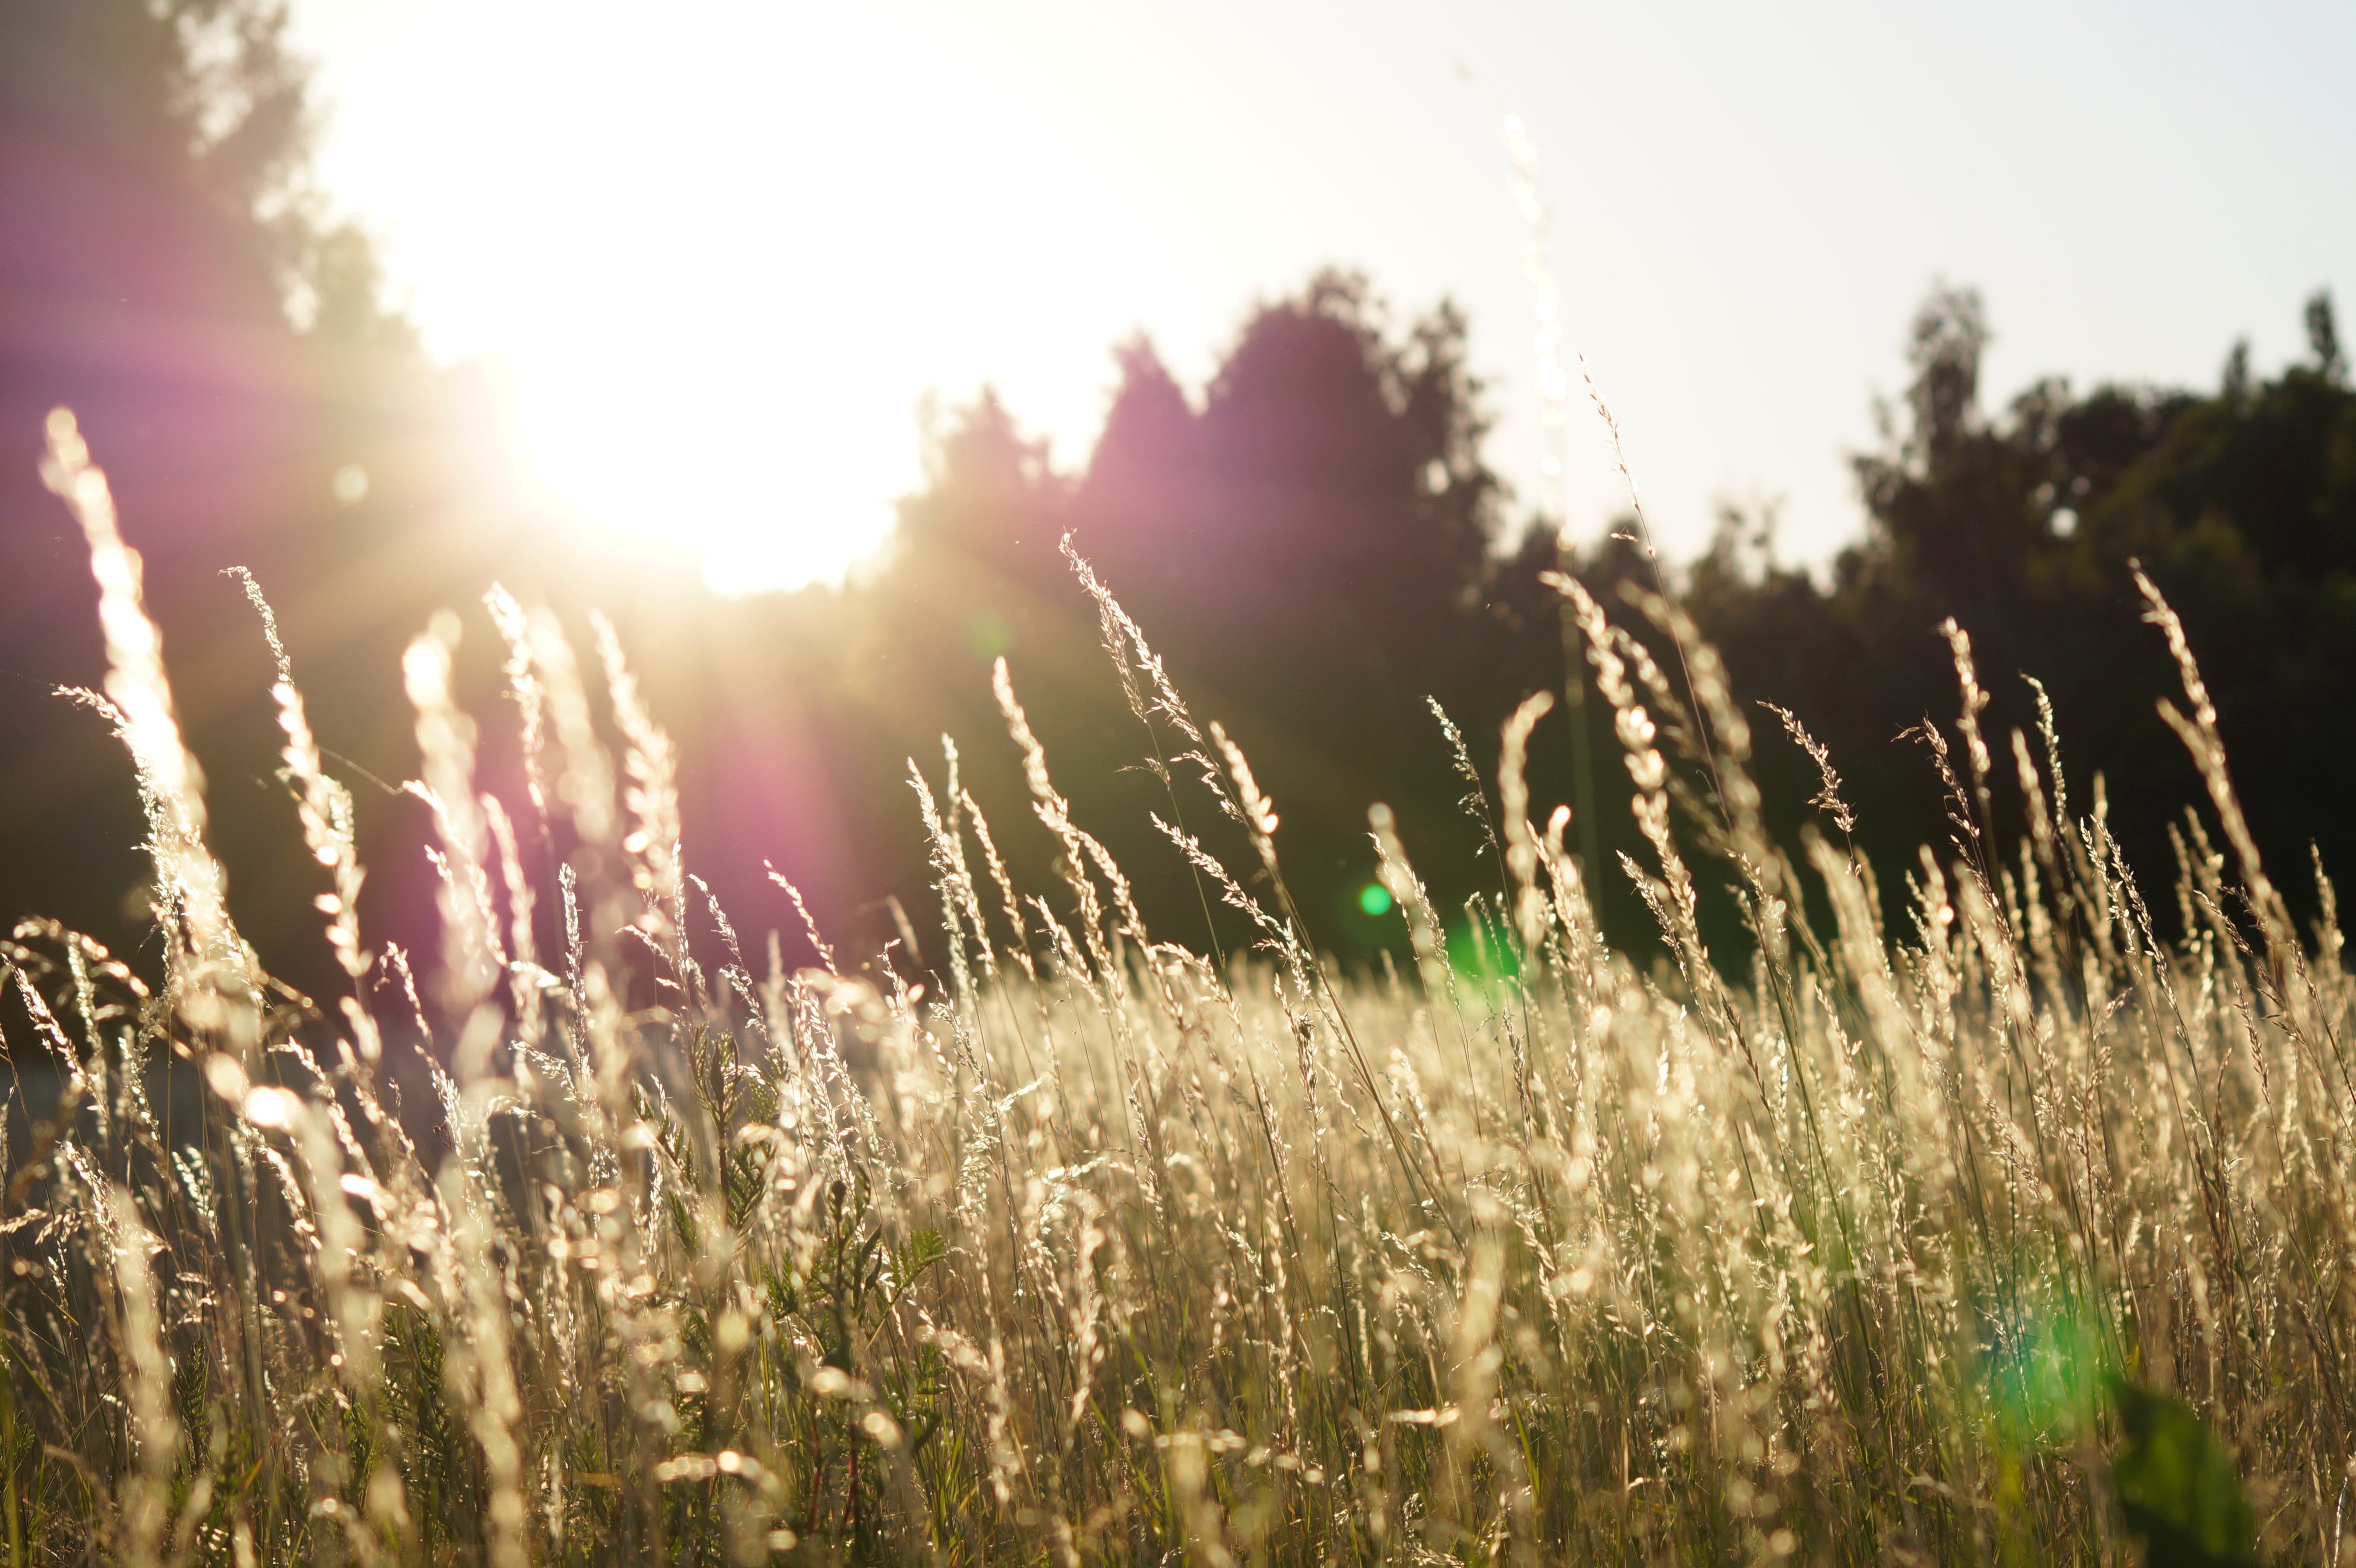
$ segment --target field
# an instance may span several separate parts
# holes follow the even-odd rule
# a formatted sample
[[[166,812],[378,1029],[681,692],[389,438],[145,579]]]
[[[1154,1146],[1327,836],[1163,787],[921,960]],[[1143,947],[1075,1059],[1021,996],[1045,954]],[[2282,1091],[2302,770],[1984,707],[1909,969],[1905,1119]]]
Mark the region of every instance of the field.
[[[528,801],[481,796],[442,640],[422,636],[404,666],[442,857],[444,951],[415,964],[360,931],[349,797],[321,765],[286,651],[275,689],[299,829],[335,883],[321,919],[352,989],[309,1005],[272,986],[231,925],[132,557],[70,421],[53,420],[50,475],[91,539],[111,658],[102,707],[123,735],[148,804],[166,966],[160,989],[70,933],[27,923],[5,953],[36,1038],[8,1041],[15,1062],[53,1058],[64,1088],[7,1148],[0,1436],[8,1563],[2167,1563],[2344,1561],[2355,1085],[2345,1056],[2356,1000],[2331,912],[2303,939],[2243,825],[2191,650],[2146,583],[2185,686],[2170,714],[2210,787],[2185,826],[2170,919],[2156,918],[2054,736],[1984,735],[1968,636],[1953,626],[1957,718],[1926,732],[1949,785],[1954,842],[1878,874],[1846,848],[1837,779],[1825,758],[1825,832],[1769,843],[1745,767],[1757,736],[1716,657],[1665,600],[1606,610],[1563,580],[1654,857],[1587,873],[1640,879],[1666,956],[1634,958],[1601,939],[1558,812],[1532,808],[1520,756],[1543,697],[1508,724],[1481,809],[1494,826],[1495,891],[1463,912],[1431,909],[1381,806],[1369,816],[1413,962],[1348,975],[1320,953],[1284,891],[1279,817],[1241,752],[1165,680],[1142,633],[1076,560],[1170,796],[1171,867],[1255,923],[1251,951],[1203,954],[1142,927],[1122,868],[1067,813],[1002,663],[998,693],[1033,798],[976,803],[948,757],[916,774],[948,921],[896,967],[749,955],[681,860],[671,751],[601,624],[594,696],[556,619],[494,594],[534,784]],[[1033,811],[1065,846],[1060,886],[1012,885],[982,807]],[[612,879],[531,886],[515,844],[543,830],[608,852]],[[1697,908],[1730,877],[1750,936],[1739,958],[1705,951]],[[428,1044],[438,1108],[391,1104],[391,1057]],[[1655,623],[1684,665],[1663,670],[1619,615]]]

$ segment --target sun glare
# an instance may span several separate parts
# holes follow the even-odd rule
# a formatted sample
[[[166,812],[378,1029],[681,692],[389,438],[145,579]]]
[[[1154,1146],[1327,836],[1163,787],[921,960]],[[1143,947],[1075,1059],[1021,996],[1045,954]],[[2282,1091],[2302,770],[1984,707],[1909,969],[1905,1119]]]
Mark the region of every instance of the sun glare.
[[[839,578],[880,549],[893,523],[893,498],[913,486],[918,471],[912,421],[905,410],[894,422],[851,418],[775,380],[719,362],[712,346],[686,333],[676,345],[652,345],[594,368],[533,364],[517,389],[525,460],[535,480],[561,507],[603,530],[659,538],[696,552],[708,586],[731,596]],[[701,389],[694,398],[661,398],[665,387]]]
[[[953,406],[994,383],[1030,430],[1057,438],[1057,460],[1072,462],[1101,417],[1111,343],[1136,326],[1139,299],[1186,297],[1186,238],[1159,231],[1127,190],[1120,155],[1049,117],[1013,64],[941,34],[896,27],[870,15],[692,16],[642,33],[612,26],[549,29],[521,7],[488,1],[466,23],[482,46],[463,60],[427,47],[452,18],[409,19],[370,54],[369,74],[330,83],[355,113],[428,71],[446,88],[402,155],[335,171],[339,184],[379,192],[395,274],[427,280],[418,309],[438,356],[491,355],[507,369],[531,483],[597,530],[662,539],[699,553],[712,588],[731,595],[840,578],[887,539],[895,502],[922,480],[918,400],[928,391]],[[491,73],[528,52],[537,63],[527,80]]]

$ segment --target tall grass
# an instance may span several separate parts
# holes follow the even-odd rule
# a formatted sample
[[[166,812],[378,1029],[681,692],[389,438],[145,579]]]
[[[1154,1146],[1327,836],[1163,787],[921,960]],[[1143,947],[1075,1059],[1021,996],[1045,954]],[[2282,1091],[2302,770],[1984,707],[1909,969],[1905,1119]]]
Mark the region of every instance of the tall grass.
[[[2244,1560],[2345,1561],[2355,1000],[2332,908],[2303,944],[2244,826],[2192,655],[2158,592],[2143,589],[2182,667],[2192,746],[2226,849],[2188,814],[2168,944],[2093,801],[2067,790],[2054,734],[1991,740],[1962,630],[1957,722],[1922,731],[1947,782],[1954,840],[1907,869],[1895,931],[1871,869],[1831,837],[1770,843],[1746,770],[1753,737],[1716,656],[1662,600],[1634,604],[1684,643],[1683,689],[1572,580],[1560,581],[1623,752],[1650,863],[1580,867],[1521,771],[1537,699],[1506,725],[1494,795],[1500,886],[1464,910],[1483,962],[1463,965],[1380,805],[1369,826],[1413,960],[1352,976],[1320,953],[1284,886],[1279,815],[1230,737],[1190,710],[1134,623],[1076,559],[1170,801],[1171,865],[1251,921],[1255,948],[1213,959],[1144,928],[1123,869],[1071,814],[1002,664],[1000,695],[1037,816],[1062,845],[1059,887],[1017,887],[950,752],[913,777],[945,917],[923,986],[912,955],[795,971],[755,960],[680,857],[674,759],[608,627],[596,630],[616,763],[559,622],[494,594],[529,763],[527,800],[481,794],[441,631],[405,661],[441,873],[444,950],[425,976],[359,931],[349,799],[322,767],[284,649],[275,688],[296,826],[332,879],[322,923],[352,989],[315,1006],[272,984],[230,925],[136,572],[70,421],[58,420],[49,472],[91,535],[112,662],[105,694],[147,792],[166,966],[159,989],[80,936],[28,922],[5,952],[32,1030],[11,1060],[54,1059],[59,1096],[6,1151],[0,1429],[7,1562],[455,1563],[2126,1563]],[[1640,965],[1598,932],[1583,877],[1633,875],[1659,919],[1667,958]],[[516,852],[518,818],[620,873],[534,888]],[[416,1046],[430,1061],[438,1132],[420,1147],[391,1100],[387,1055]],[[1740,962],[1704,946],[1699,864],[1726,869],[1751,938]],[[2018,793],[2025,837],[1997,840],[1997,794]]]

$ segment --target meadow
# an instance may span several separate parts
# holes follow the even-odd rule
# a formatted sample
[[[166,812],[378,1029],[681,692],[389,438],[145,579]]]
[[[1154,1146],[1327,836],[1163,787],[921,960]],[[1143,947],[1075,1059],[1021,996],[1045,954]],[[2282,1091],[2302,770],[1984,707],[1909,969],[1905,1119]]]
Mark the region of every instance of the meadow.
[[[289,819],[322,867],[321,926],[350,987],[312,999],[273,983],[232,923],[138,571],[71,420],[53,415],[48,475],[91,540],[111,668],[94,706],[123,737],[149,813],[161,979],[50,923],[19,925],[5,958],[23,1015],[0,1228],[0,1445],[7,1563],[2169,1563],[2346,1561],[2356,1091],[2346,1053],[2356,1005],[2333,907],[2303,936],[2243,820],[2196,658],[2157,589],[2141,586],[2183,684],[2165,708],[2208,786],[2182,827],[2171,908],[2157,916],[2054,733],[1988,735],[1966,628],[1945,628],[1958,678],[1953,720],[1923,729],[1954,832],[1911,865],[1872,867],[1849,848],[1836,758],[1822,755],[1822,828],[1782,846],[1762,830],[1753,748],[1810,742],[1804,720],[1741,707],[1719,657],[1661,595],[1608,607],[1557,580],[1621,750],[1649,861],[1580,868],[1522,763],[1545,694],[1458,754],[1494,849],[1494,888],[1462,910],[1433,909],[1383,805],[1367,820],[1408,956],[1353,974],[1325,956],[1285,890],[1280,816],[1239,749],[1168,681],[1142,631],[1075,556],[1168,804],[1166,864],[1122,867],[1070,813],[1002,660],[997,700],[1024,763],[1029,800],[976,802],[950,751],[912,764],[911,829],[929,835],[944,923],[901,948],[788,969],[775,936],[750,953],[681,858],[674,753],[602,622],[584,657],[552,613],[491,594],[530,778],[522,799],[482,794],[443,630],[418,638],[403,665],[442,875],[440,953],[375,947],[361,927],[352,800],[324,763],[295,684],[302,649],[277,649]],[[1258,933],[1247,952],[1144,929],[1130,879],[1188,876]],[[1063,846],[1057,886],[1016,886],[983,809],[1033,813]],[[1599,933],[1584,878],[1633,877],[1659,923],[1658,949],[1618,950]],[[1705,900],[1740,908],[1742,950],[1705,946]],[[433,1104],[397,1104],[395,1057],[412,1058]],[[568,847],[553,881],[526,875],[531,842]],[[56,1103],[23,1109],[34,1061],[52,1062]]]

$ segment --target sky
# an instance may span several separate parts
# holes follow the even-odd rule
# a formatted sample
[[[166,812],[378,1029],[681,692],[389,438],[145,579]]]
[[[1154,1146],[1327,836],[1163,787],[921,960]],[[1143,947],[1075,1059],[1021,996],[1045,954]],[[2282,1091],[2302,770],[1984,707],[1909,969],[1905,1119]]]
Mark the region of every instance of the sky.
[[[1980,289],[1995,335],[1982,391],[1998,404],[2040,376],[2210,387],[2237,337],[2265,372],[2305,353],[2302,303],[2327,285],[2356,310],[2356,5],[2288,3],[1676,4],[1020,0],[620,4],[583,0],[292,0],[293,42],[316,63],[325,193],[380,241],[399,302],[439,360],[487,359],[508,388],[537,482],[598,531],[662,537],[701,552],[712,586],[732,594],[839,578],[883,542],[894,499],[921,485],[925,427],[990,384],[1064,469],[1084,464],[1115,385],[1112,346],[1142,331],[1197,390],[1250,310],[1333,263],[1364,270],[1402,325],[1445,296],[1463,305],[1497,423],[1487,452],[1527,511],[1550,498],[1533,299],[1497,105],[1520,114],[1536,157],[1566,356],[1582,354],[1615,414],[1655,537],[1672,557],[1703,549],[1724,504],[1775,509],[1782,559],[1819,564],[1863,528],[1847,456],[1876,445],[1875,399],[1902,390],[1907,321],[1937,280]],[[1599,536],[1626,495],[1591,408],[1571,408],[1558,497],[1575,532]]]

